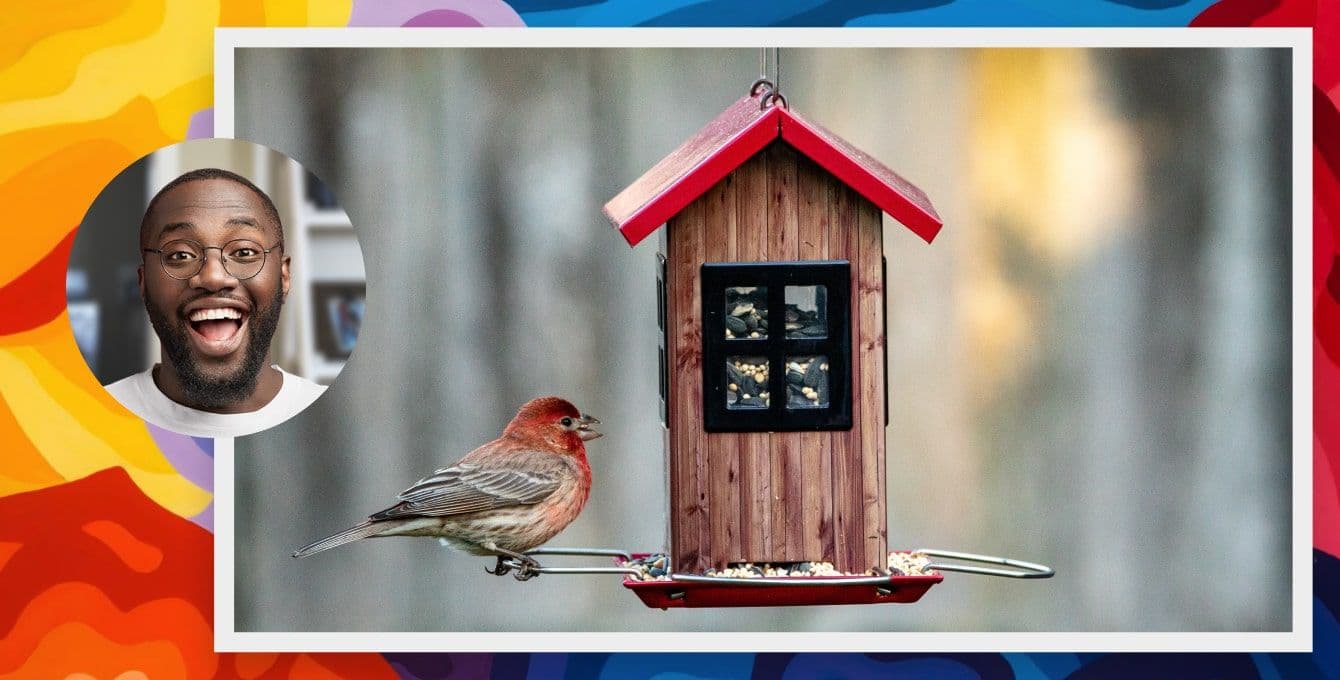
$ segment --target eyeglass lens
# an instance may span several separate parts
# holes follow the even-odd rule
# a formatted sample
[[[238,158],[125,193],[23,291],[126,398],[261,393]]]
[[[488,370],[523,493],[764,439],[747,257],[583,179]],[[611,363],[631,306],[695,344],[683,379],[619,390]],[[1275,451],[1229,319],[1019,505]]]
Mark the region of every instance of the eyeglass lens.
[[[186,279],[193,277],[203,268],[207,250],[220,250],[225,271],[231,276],[238,279],[251,278],[260,272],[264,265],[266,257],[265,251],[259,243],[244,239],[237,239],[229,242],[220,247],[215,246],[207,247],[193,241],[185,240],[175,240],[164,244],[161,248],[160,258],[165,272],[173,278]]]

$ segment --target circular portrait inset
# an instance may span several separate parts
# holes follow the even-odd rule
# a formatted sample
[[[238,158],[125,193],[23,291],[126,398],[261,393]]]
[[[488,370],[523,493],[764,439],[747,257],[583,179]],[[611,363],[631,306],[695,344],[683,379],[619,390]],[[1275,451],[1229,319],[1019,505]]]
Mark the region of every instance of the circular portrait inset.
[[[232,437],[254,433],[286,421],[311,404],[337,376],[353,350],[364,314],[365,278],[360,248],[349,220],[324,184],[292,159],[265,147],[233,139],[192,140],[160,149],[129,166],[103,189],[85,216],[75,237],[67,277],[67,298],[71,325],[80,351],[97,378],[119,402],[142,419],[172,431],[195,436]]]

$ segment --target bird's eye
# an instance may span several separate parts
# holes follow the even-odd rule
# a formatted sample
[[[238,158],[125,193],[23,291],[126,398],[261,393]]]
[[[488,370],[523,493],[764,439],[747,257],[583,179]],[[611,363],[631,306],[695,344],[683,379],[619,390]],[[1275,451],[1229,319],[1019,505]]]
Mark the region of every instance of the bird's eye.
[[[564,416],[560,421],[560,424],[565,427],[571,427],[573,422],[572,418]]]

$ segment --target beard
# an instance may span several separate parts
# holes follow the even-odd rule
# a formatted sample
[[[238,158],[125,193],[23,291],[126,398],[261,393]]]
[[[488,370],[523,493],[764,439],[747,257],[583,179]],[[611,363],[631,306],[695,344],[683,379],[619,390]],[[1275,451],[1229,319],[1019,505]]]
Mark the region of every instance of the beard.
[[[272,301],[266,308],[254,310],[248,320],[246,342],[242,349],[243,355],[241,363],[228,374],[220,376],[208,375],[202,372],[193,355],[188,335],[187,322],[175,323],[146,301],[145,306],[153,328],[158,336],[167,357],[178,375],[181,386],[192,407],[208,411],[219,410],[249,398],[254,392],[282,311],[284,292],[281,286]]]

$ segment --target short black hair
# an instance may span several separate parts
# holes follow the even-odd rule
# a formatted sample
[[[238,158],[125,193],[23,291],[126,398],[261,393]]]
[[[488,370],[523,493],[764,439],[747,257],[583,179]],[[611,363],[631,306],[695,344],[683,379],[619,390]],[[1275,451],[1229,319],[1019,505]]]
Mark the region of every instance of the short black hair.
[[[141,246],[147,242],[150,219],[161,197],[176,187],[190,182],[217,179],[222,179],[234,182],[248,189],[258,196],[268,217],[273,220],[278,229],[281,241],[284,237],[284,227],[275,204],[269,196],[248,179],[236,173],[218,168],[201,168],[184,173],[171,181],[158,191],[149,202],[141,222],[139,234]]]

